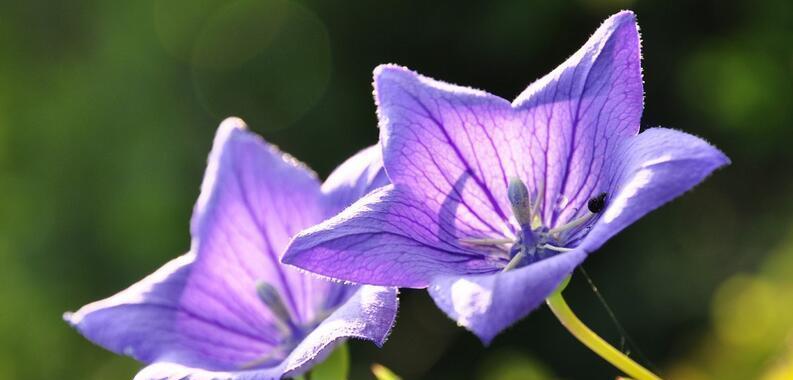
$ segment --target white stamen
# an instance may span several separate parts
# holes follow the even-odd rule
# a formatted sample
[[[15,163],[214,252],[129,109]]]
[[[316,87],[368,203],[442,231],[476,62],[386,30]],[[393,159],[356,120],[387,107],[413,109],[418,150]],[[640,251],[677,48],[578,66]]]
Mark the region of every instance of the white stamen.
[[[594,214],[588,211],[586,214],[578,218],[563,225],[554,228],[548,231],[548,234],[553,235],[557,235],[580,226],[585,223],[590,219],[591,219]]]
[[[519,265],[519,264],[523,259],[526,255],[526,247],[521,247],[520,251],[515,255],[503,269],[503,272],[505,272],[513,269]]]
[[[547,249],[560,252],[568,252],[574,250],[571,248],[560,247],[548,244],[545,244],[539,247],[540,248]]]
[[[493,245],[512,244],[516,243],[514,239],[504,238],[497,239],[492,238],[484,238],[480,239],[460,239],[460,242],[464,244],[479,245]]]

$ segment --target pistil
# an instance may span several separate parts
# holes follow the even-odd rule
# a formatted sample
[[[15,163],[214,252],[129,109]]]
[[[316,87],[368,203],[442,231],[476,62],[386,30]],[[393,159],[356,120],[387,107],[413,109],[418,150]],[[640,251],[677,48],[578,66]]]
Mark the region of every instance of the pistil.
[[[518,241],[512,246],[510,254],[515,253],[502,271],[508,271],[517,267],[527,257],[534,256],[536,252],[538,237],[535,233],[532,227],[533,217],[533,210],[537,209],[538,199],[535,203],[530,199],[530,195],[527,187],[520,179],[514,177],[509,180],[508,196],[515,218],[518,223],[520,229]]]
[[[296,336],[302,334],[301,328],[294,323],[292,316],[282,298],[279,291],[271,285],[264,282],[262,282],[257,285],[257,293],[261,301],[268,307],[274,318],[275,323],[286,336]]]
[[[529,192],[526,186],[520,179],[514,177],[510,179],[508,189],[508,196],[514,216],[519,225],[523,229],[531,229],[532,217],[532,208]]]

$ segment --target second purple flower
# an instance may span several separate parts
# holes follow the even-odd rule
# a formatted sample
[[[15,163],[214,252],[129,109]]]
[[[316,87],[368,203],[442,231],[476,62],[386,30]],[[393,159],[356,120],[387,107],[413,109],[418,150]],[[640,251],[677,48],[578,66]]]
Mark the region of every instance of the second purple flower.
[[[359,283],[428,289],[438,306],[461,325],[471,330],[486,342],[537,307],[587,256],[612,236],[647,213],[695,186],[715,169],[728,163],[727,156],[697,137],[670,129],[652,128],[638,134],[643,106],[640,42],[634,13],[622,12],[608,18],[583,47],[554,71],[537,81],[511,102],[487,93],[430,79],[399,66],[387,65],[376,68],[374,81],[385,169],[392,183],[360,200],[339,215],[299,234],[289,247],[282,261],[326,276]]]

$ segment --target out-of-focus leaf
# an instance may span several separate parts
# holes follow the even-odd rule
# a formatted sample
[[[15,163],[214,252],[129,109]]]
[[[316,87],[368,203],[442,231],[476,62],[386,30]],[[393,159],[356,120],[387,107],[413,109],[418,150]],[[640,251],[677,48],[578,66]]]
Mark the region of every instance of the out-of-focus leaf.
[[[323,362],[312,369],[310,379],[313,380],[344,380],[348,379],[349,371],[349,365],[350,359],[349,350],[346,343],[338,346],[330,356]]]
[[[371,366],[371,370],[377,380],[403,380],[398,376],[392,371],[383,365],[378,364],[374,364]]]

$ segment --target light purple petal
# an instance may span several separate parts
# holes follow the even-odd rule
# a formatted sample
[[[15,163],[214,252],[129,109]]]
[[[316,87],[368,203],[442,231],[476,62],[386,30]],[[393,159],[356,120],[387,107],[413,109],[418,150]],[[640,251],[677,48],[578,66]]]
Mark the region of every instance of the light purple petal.
[[[450,197],[440,200],[438,205],[434,199],[415,198],[406,192],[397,190],[392,184],[371,193],[336,216],[299,234],[292,242],[282,258],[283,262],[326,276],[354,282],[378,285],[422,288],[427,286],[433,277],[439,275],[470,273],[486,273],[498,270],[495,257],[489,257],[478,250],[462,246],[457,238],[468,235],[472,230],[457,230],[454,224],[447,225],[441,221],[450,220],[460,205]],[[504,266],[507,260],[503,259],[499,266]]]
[[[434,278],[428,290],[435,302],[446,314],[460,325],[475,333],[486,345],[499,333],[538,307],[573,269],[585,259],[586,255],[581,249],[557,255],[514,270],[485,275],[464,275],[442,276]]]
[[[294,323],[300,326],[310,325],[346,301],[356,288],[326,281],[282,265],[278,257],[294,233],[322,219],[325,214],[319,183],[308,170],[246,130],[240,119],[227,119],[219,128],[210,157],[200,196],[195,208],[191,228],[193,237],[191,253],[167,265],[153,275],[120,294],[85,307],[67,319],[91,340],[116,352],[132,356],[144,362],[166,362],[209,370],[235,371],[253,361],[272,354],[274,347],[288,348],[292,337],[276,321],[276,317],[257,295],[257,284],[263,281],[276,288],[285,302]],[[273,358],[274,364],[286,356],[287,352]],[[368,328],[390,328],[390,324]]]
[[[526,315],[538,306],[572,270],[584,260],[588,253],[595,250],[613,235],[642,216],[693,187],[714,170],[730,162],[721,152],[697,137],[673,130],[655,128],[646,131],[623,142],[616,151],[621,163],[609,176],[612,180],[609,202],[602,215],[575,251],[564,253],[509,272],[477,276],[440,276],[432,280],[429,291],[438,306],[461,325],[469,329],[487,343],[501,331]]]
[[[381,147],[377,144],[362,150],[347,160],[331,173],[322,186],[322,190],[326,197],[328,204],[329,216],[333,215],[350,205],[373,190],[386,185],[390,183],[383,166]]]
[[[520,144],[528,149],[524,156],[531,166],[523,180],[531,183],[530,188],[544,188],[543,220],[550,228],[573,218],[589,198],[602,190],[604,174],[609,171],[609,158],[620,141],[638,133],[643,104],[643,90],[640,61],[640,42],[634,13],[625,10],[607,19],[582,48],[552,72],[529,86],[513,103],[519,114],[520,123],[528,128],[527,138]]]
[[[181,301],[184,309],[203,315],[223,326],[275,344],[283,338],[271,313],[255,292],[258,282],[267,282],[279,292],[296,323],[310,322],[333,285],[300,273],[294,269],[280,265],[280,256],[288,241],[296,232],[321,220],[323,215],[319,182],[307,168],[248,131],[241,119],[231,118],[223,122],[217,133],[199,198],[191,221],[192,251],[196,253],[196,261]]]
[[[138,380],[269,380],[300,375],[329,354],[335,346],[346,338],[356,338],[372,340],[380,347],[384,343],[395,320],[397,307],[396,289],[370,286],[361,286],[354,295],[310,333],[290,354],[286,359],[277,366],[259,370],[237,371],[208,371],[203,369],[167,362],[157,362],[143,369],[134,379]]]
[[[614,167],[609,175],[610,181],[607,207],[579,246],[590,252],[596,250],[609,238],[649,212],[689,190],[702,181],[714,170],[729,163],[729,159],[720,151],[700,138],[678,131],[660,128],[651,128],[621,143],[616,153],[619,158],[619,165]]]
[[[453,217],[480,231],[479,235],[502,235],[509,232],[510,209],[506,194],[509,178],[515,174],[520,157],[514,155],[510,147],[519,142],[516,132],[518,126],[512,118],[512,110],[508,101],[481,91],[452,85],[421,76],[407,69],[392,64],[375,68],[374,81],[385,169],[396,188],[410,192],[428,201],[429,212],[439,213],[441,205],[448,196],[458,204]]]
[[[219,325],[205,315],[192,313],[182,308],[180,298],[191,271],[195,256],[191,253],[173,260],[154,273],[127,289],[107,299],[95,302],[85,306],[75,313],[68,313],[63,317],[88,339],[116,353],[130,356],[147,363],[158,359],[176,361],[191,365],[200,365],[212,368],[221,368],[227,364],[269,349],[269,345],[245,334],[237,332]]]

